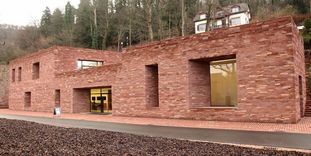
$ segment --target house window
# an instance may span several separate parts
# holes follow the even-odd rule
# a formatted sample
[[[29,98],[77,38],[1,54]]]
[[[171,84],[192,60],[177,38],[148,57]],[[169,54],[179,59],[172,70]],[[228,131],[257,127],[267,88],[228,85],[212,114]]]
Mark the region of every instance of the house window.
[[[222,11],[220,11],[215,14],[219,17],[223,17],[224,16],[224,12]]]
[[[238,7],[233,7],[232,9],[231,7],[231,12],[234,13],[235,13],[240,11],[240,8]]]
[[[213,28],[217,28],[217,21],[213,21],[212,24],[212,26]]]
[[[146,84],[145,82],[146,92],[146,102],[148,107],[159,107],[159,88],[158,86],[159,82],[158,69],[158,65],[156,64],[154,65],[148,65],[147,64],[145,73],[146,72],[145,78]]]
[[[32,79],[39,79],[40,75],[40,63],[38,62],[36,63],[34,63],[32,69]]]
[[[235,56],[226,56],[218,58],[208,58],[192,60],[189,61],[189,101],[190,107],[235,107],[237,104],[237,88],[236,65],[236,61]]]
[[[12,69],[12,76],[11,74],[12,78],[12,82],[15,82],[15,69]]]
[[[21,81],[22,80],[21,76],[22,72],[22,67],[19,67],[18,70],[18,81]]]
[[[24,106],[26,107],[30,107],[31,105],[31,92],[25,92],[24,97]]]
[[[197,25],[197,31],[201,32],[205,32],[206,28],[206,24],[204,23],[205,24],[201,24]]]
[[[206,14],[200,14],[199,18],[200,20],[205,19],[206,19]]]
[[[236,106],[237,102],[237,86],[236,65],[236,60],[234,59],[228,59],[224,60],[210,61],[210,71],[211,93],[211,106],[218,106],[225,107]]]
[[[77,64],[78,69],[85,69],[95,67],[101,66],[103,65],[103,61],[98,61],[84,60],[79,60],[78,59]]]
[[[241,25],[239,24],[241,24],[241,20],[239,16],[238,18],[234,18],[230,19],[231,26]]]
[[[59,90],[55,90],[55,107],[60,107],[60,90],[58,89]]]

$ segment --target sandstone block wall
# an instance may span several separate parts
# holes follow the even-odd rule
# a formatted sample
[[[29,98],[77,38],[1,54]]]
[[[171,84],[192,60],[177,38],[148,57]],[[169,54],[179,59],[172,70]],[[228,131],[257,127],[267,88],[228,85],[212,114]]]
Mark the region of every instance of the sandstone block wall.
[[[7,108],[8,106],[8,66],[6,65],[0,65],[0,108]]]
[[[52,111],[55,105],[55,90],[60,90],[60,105],[63,112],[75,113],[88,112],[90,107],[88,96],[90,88],[107,87],[112,87],[112,114],[118,116],[129,116],[167,118],[175,118],[205,120],[238,121],[294,123],[300,120],[306,101],[305,69],[302,39],[291,17],[284,17],[235,27],[219,29],[209,32],[183,37],[179,37],[128,48],[123,53],[64,47],[54,47],[11,61],[9,69],[11,77],[13,69],[22,68],[21,81],[10,82],[9,91],[9,103],[10,109],[19,110],[42,111]],[[223,58],[236,58],[237,74],[237,105],[233,107],[210,107],[210,97],[209,64],[201,60],[215,60]],[[77,70],[77,63],[78,59],[104,61],[104,66],[89,69]],[[32,81],[32,64],[40,61],[40,78]],[[32,99],[30,108],[24,106],[24,92],[31,92]]]
[[[15,68],[15,81],[9,80],[9,109],[19,110],[40,111],[53,112],[56,103],[55,98],[55,90],[60,90],[60,95],[61,99],[60,103],[61,107],[64,112],[73,112],[73,87],[69,88],[60,88],[75,81],[78,85],[81,81],[85,80],[87,84],[92,82],[89,80],[81,79],[77,79],[75,75],[71,75],[70,79],[65,78],[61,82],[56,79],[58,73],[68,74],[78,72],[77,67],[77,59],[102,61],[107,65],[119,62],[121,58],[119,53],[115,52],[92,50],[79,48],[61,47],[57,46],[42,50],[11,61],[9,65],[9,75],[12,76]],[[40,63],[39,72],[39,79],[33,79],[33,64],[38,62]],[[31,107],[25,107],[25,97],[24,99],[25,92],[31,92]],[[21,82],[17,78],[18,76],[17,69],[21,67]],[[95,75],[100,74],[100,71],[93,70],[91,74]],[[90,70],[83,70],[83,73]],[[61,104],[65,102],[65,106]],[[96,77],[92,77],[93,80]],[[88,75],[89,73],[84,75]]]
[[[61,95],[61,107],[64,112],[74,113],[83,112],[90,112],[90,97],[85,98],[89,93],[91,88],[95,88],[110,87],[112,88],[112,95],[116,94],[114,88],[115,81],[117,74],[120,69],[120,64],[115,64],[113,65],[105,65],[101,67],[93,68],[62,73],[56,74],[57,88],[60,89]]]
[[[300,113],[298,90],[298,76],[301,75],[304,83],[305,82],[304,71],[304,59],[302,51],[303,47],[301,38],[298,34],[294,21],[289,17],[280,18],[231,28],[214,30],[215,31],[184,37],[175,38],[145,45],[129,48],[123,53],[122,66],[117,78],[117,82],[114,87],[116,94],[114,94],[113,115],[170,118],[177,118],[211,120],[238,121],[276,122],[293,123],[297,122],[300,118]],[[235,56],[237,61],[237,106],[230,108],[196,107],[192,108],[193,102],[190,97],[197,92],[191,88],[191,83],[200,83],[191,78],[194,72],[189,65],[189,61],[193,60],[217,58]],[[159,72],[159,109],[151,109],[147,107],[146,98],[146,91],[145,66],[149,64],[158,64]],[[194,101],[199,105],[208,105],[205,98],[199,98],[205,101]],[[305,96],[305,85],[303,85],[303,96]],[[130,89],[131,94],[127,94]]]

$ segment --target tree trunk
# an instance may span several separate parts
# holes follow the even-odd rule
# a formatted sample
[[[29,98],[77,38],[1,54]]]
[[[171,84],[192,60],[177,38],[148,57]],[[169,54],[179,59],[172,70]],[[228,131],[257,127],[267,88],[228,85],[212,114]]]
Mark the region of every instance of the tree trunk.
[[[147,0],[146,8],[147,16],[147,24],[149,36],[149,40],[152,42],[154,38],[153,34],[152,23],[152,0]]]
[[[129,30],[128,43],[130,47],[132,44],[132,8],[133,6],[131,1],[128,1],[129,7],[129,17],[128,15],[129,19]]]
[[[109,17],[108,13],[108,9],[107,7],[106,17],[105,18],[106,22],[105,29],[105,34],[103,35],[102,48],[104,50],[108,49],[107,48],[107,40],[109,29],[108,31],[109,27],[109,21],[108,17],[109,19],[108,15]]]
[[[211,20],[211,15],[210,17],[211,13],[211,4],[208,4],[208,13],[206,15],[206,25],[205,32],[209,31],[209,23],[211,22],[210,18]]]
[[[181,13],[182,23],[181,30],[182,28],[181,32],[182,30],[182,36],[185,36],[185,4],[184,0],[181,0]]]
[[[161,1],[162,0],[157,0],[157,7],[158,17],[157,15],[158,19],[157,17],[159,29],[158,31],[159,39],[162,40],[163,38],[163,31],[162,16],[162,6],[163,8],[162,4],[163,5]]]
[[[102,32],[101,37],[102,35],[103,40],[102,38],[102,50],[106,50],[107,48],[107,40],[109,29],[109,8],[108,10],[109,6],[109,0],[105,0],[105,3],[104,8],[105,6],[104,10],[105,8],[104,12],[105,14],[104,18],[105,22],[104,32]]]
[[[123,43],[122,45],[121,40],[122,39],[123,33],[121,29],[119,29],[118,34],[118,51],[121,52],[122,50]]]
[[[211,14],[212,10],[213,0],[211,0],[210,4],[209,2],[206,2],[207,8],[206,23],[206,28],[205,32],[209,31],[209,23],[214,21],[211,20]]]
[[[98,49],[98,42],[97,38],[98,40],[98,36],[97,21],[97,17],[96,4],[94,0],[93,1],[93,18],[94,24],[93,22],[94,28],[93,28],[91,23],[91,28],[92,44],[92,48],[97,49]]]
[[[171,38],[171,15],[169,13],[169,19],[168,24],[169,26],[168,25],[169,29],[169,38]]]

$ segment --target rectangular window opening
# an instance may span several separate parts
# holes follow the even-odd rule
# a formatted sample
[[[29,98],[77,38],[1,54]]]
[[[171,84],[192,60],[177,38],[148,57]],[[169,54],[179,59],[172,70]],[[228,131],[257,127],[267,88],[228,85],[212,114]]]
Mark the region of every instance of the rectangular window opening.
[[[60,90],[58,89],[59,90],[55,90],[55,107],[60,107]]]
[[[234,18],[230,19],[231,26],[241,25],[239,24],[241,24],[241,20],[240,17],[236,17],[238,18]]]
[[[148,107],[159,107],[159,80],[158,69],[158,65],[156,64],[152,64],[154,65],[146,65],[145,78],[146,84],[146,102]]]
[[[224,60],[210,61],[210,68],[211,90],[211,106],[226,107],[232,107],[236,106],[237,102],[237,86],[236,65],[236,60],[234,59],[228,59]]]
[[[12,78],[12,82],[15,82],[15,69],[12,69],[12,76],[11,74]]]
[[[206,28],[206,24],[204,23],[202,24],[197,25],[197,31],[201,32],[205,32]]]
[[[24,97],[24,106],[26,107],[30,107],[31,105],[31,92],[25,92]]]
[[[38,62],[36,63],[34,63],[32,69],[32,75],[33,73],[32,78],[35,79],[39,79],[40,75],[40,63]]]
[[[303,85],[301,84],[303,84],[302,80],[302,76],[299,75],[298,77],[299,81],[299,96],[300,110],[300,116],[303,117],[304,115],[304,102],[303,89]]]
[[[189,61],[189,91],[190,89],[189,96],[189,101],[190,107],[235,107],[237,104],[237,86],[236,65],[236,61],[235,56],[223,56],[225,57],[214,58],[198,59]]]
[[[22,67],[19,67],[18,70],[18,81],[21,81],[22,80],[22,76],[21,78],[22,74],[21,76],[22,72]]]
[[[80,69],[85,69],[95,67],[101,66],[103,65],[103,61],[99,61],[87,60],[78,60],[77,63],[77,68]]]

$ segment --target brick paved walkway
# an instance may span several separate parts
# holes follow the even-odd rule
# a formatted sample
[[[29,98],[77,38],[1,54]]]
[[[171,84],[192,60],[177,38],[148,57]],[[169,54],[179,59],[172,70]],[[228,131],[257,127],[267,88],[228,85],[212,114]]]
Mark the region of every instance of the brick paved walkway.
[[[286,124],[264,123],[238,122],[209,121],[186,120],[174,119],[167,119],[149,118],[127,117],[118,117],[110,115],[85,114],[84,114],[63,114],[58,118],[67,119],[71,119],[93,121],[100,121],[118,123],[123,123],[143,125],[171,126],[176,127],[180,127],[203,128],[221,129],[236,130],[260,131],[273,132],[279,132],[298,133],[302,133],[311,134],[311,118],[303,118],[299,123],[295,124]],[[14,111],[16,110],[0,109],[0,114],[19,115],[31,116],[40,117],[47,117],[52,118],[54,117],[52,113],[40,112]]]

